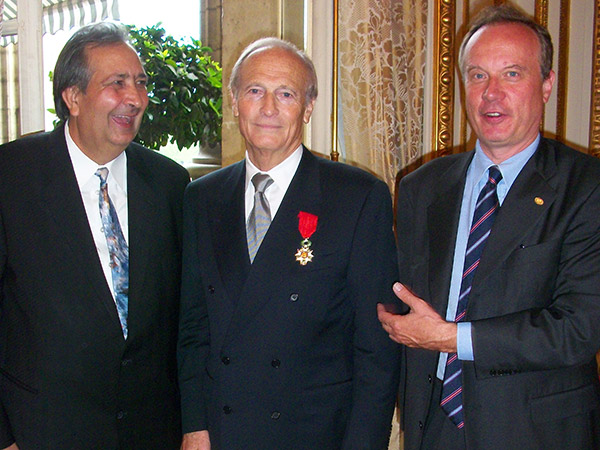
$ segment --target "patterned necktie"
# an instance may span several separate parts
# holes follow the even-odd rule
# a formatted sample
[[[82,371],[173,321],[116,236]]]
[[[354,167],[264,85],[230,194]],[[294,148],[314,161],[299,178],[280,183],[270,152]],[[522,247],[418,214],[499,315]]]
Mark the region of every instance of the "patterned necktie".
[[[454,322],[459,322],[463,320],[466,314],[467,302],[472,285],[472,281],[480,260],[483,250],[499,208],[499,203],[497,193],[497,184],[503,178],[497,166],[491,166],[489,170],[489,175],[487,183],[482,189],[477,200],[471,228],[469,234],[466,252],[459,298]],[[455,425],[459,428],[464,428],[464,418],[462,402],[462,363],[457,357],[457,353],[450,353],[447,360],[441,397],[441,407]]]
[[[117,309],[124,337],[127,338],[128,330],[127,326],[128,304],[129,272],[129,250],[122,231],[115,208],[108,194],[107,179],[108,173],[108,169],[104,167],[98,169],[95,174],[100,178],[100,183],[99,206],[103,229],[107,242],[110,258],[110,264],[112,275],[113,287]]]
[[[248,251],[252,263],[271,222],[271,217],[269,204],[264,192],[274,181],[266,174],[256,173],[251,180],[255,188],[254,201],[254,205],[247,222],[247,235]]]

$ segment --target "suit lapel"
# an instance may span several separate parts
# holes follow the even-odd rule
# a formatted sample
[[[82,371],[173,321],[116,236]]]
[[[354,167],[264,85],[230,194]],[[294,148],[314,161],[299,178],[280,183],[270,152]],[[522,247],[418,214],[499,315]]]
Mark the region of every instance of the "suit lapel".
[[[127,151],[127,181],[128,211],[129,279],[130,291],[128,301],[128,316],[129,342],[140,329],[137,323],[151,323],[143,318],[144,314],[149,314],[153,312],[145,300],[144,288],[147,284],[148,271],[150,254],[150,248],[158,237],[153,236],[154,227],[160,225],[160,218],[156,216],[155,200],[156,192],[152,189],[151,176],[143,160],[135,148],[129,147]]]
[[[214,253],[222,283],[228,293],[227,297],[234,305],[237,301],[241,292],[249,270],[250,264],[246,241],[245,216],[245,162],[241,161],[233,166],[228,177],[222,185],[222,193],[214,196],[214,199],[207,199],[207,209],[206,214],[210,223],[209,227],[212,234],[211,238],[214,245]],[[201,235],[198,239],[204,239]]]
[[[111,294],[102,270],[74,171],[68,152],[64,135],[64,127],[61,126],[49,135],[49,144],[47,150],[47,157],[39,171],[41,183],[40,199],[42,207],[54,221],[65,244],[64,249],[70,253],[64,258],[65,264],[71,264],[72,270],[83,272],[82,279],[86,279],[90,285],[90,291],[97,293],[99,299],[104,305],[108,313],[120,331],[119,320]]]
[[[556,197],[556,191],[546,181],[555,174],[557,169],[553,157],[552,150],[543,140],[536,152],[525,165],[512,186],[501,207],[483,253],[473,283],[474,287],[483,282],[490,273],[516,249],[522,244],[521,239],[529,233],[531,229],[552,205]],[[536,198],[543,199],[543,205],[536,204]]]
[[[439,312],[444,316],[447,305],[456,239],[456,233],[458,225],[467,169],[473,157],[473,152],[463,155],[454,162],[440,178],[442,180],[451,180],[448,184],[438,183],[439,192],[436,198],[428,207],[428,228],[430,247],[429,279],[430,293],[430,300]]]
[[[298,230],[298,212],[303,211],[319,216],[321,199],[320,183],[317,158],[304,148],[302,159],[279,208],[266,234],[253,263],[249,270],[247,279],[239,298],[228,332],[228,339],[231,339],[267,305],[271,299],[269,295],[269,283],[265,283],[265,275],[270,278],[279,271],[284,271],[294,260],[294,255],[300,244],[302,238]]]

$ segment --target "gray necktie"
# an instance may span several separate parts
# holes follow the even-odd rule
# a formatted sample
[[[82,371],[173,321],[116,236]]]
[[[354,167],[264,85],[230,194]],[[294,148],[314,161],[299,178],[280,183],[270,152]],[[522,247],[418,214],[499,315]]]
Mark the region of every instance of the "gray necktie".
[[[264,192],[274,181],[266,174],[256,173],[251,180],[255,188],[254,201],[254,205],[249,217],[246,225],[248,249],[250,260],[252,263],[271,222],[271,217],[269,204]]]

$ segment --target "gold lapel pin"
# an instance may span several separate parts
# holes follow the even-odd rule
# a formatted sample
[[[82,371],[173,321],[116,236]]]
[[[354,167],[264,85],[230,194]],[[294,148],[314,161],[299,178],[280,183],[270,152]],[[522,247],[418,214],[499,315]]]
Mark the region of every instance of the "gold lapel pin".
[[[544,204],[544,200],[540,197],[535,197],[534,200],[535,204],[539,206],[542,206]]]

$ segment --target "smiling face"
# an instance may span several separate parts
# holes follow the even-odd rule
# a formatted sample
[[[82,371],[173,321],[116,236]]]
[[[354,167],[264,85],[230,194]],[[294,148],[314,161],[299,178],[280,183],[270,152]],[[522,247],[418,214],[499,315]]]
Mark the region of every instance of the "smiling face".
[[[302,139],[303,123],[308,124],[315,100],[306,103],[306,91],[308,80],[308,70],[297,56],[284,49],[274,47],[256,52],[247,58],[241,67],[237,93],[232,98],[233,113],[238,119],[240,131],[246,142],[246,146],[251,161],[262,170],[268,170],[283,161],[301,144]]]
[[[486,155],[496,163],[501,162],[523,150],[534,141],[538,134],[544,106],[550,95],[554,79],[553,71],[546,80],[542,80],[540,65],[540,44],[534,32],[525,25],[514,23],[503,23],[484,26],[473,35],[465,48],[463,75],[466,97],[466,109],[470,124],[478,138]]]
[[[69,109],[69,128],[71,136],[80,149],[90,158],[100,164],[110,161],[119,155],[134,139],[139,129],[144,111],[148,104],[146,86],[147,78],[137,55],[131,47],[124,43],[111,44],[111,45],[91,47],[86,50],[87,61],[91,77],[85,92],[73,85],[61,93]]]

